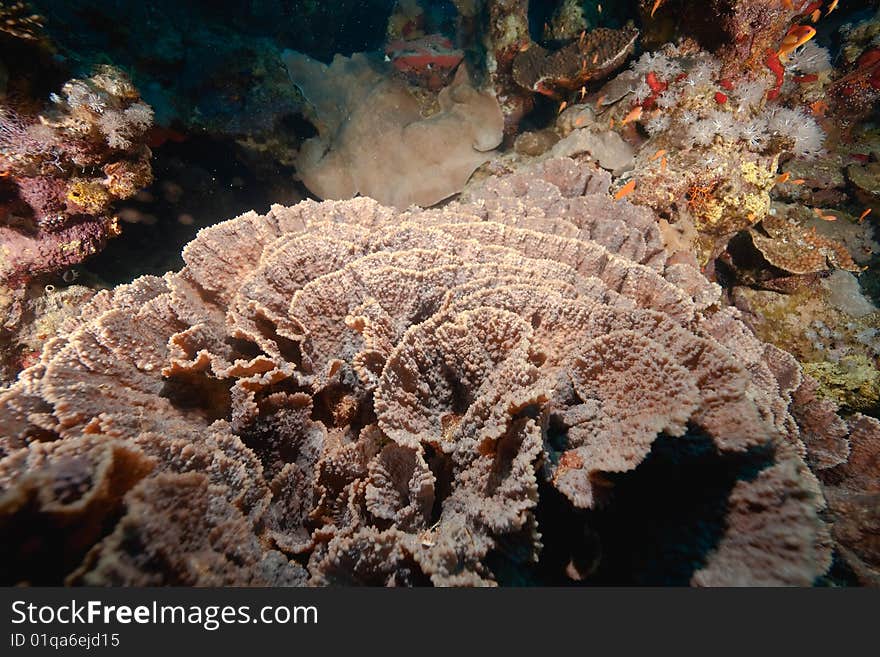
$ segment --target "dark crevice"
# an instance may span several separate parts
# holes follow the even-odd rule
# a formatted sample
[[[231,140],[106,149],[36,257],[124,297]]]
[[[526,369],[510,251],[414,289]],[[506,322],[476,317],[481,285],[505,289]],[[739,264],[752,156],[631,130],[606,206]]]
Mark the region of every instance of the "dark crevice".
[[[772,447],[755,448],[741,454],[720,454],[710,437],[693,430],[682,437],[659,436],[645,460],[633,472],[602,475],[610,487],[603,507],[592,510],[576,510],[565,497],[544,480],[539,483],[539,500],[536,515],[544,547],[537,565],[517,566],[499,552],[493,553],[490,563],[503,584],[574,585],[687,585],[696,570],[706,564],[708,555],[716,548],[725,531],[728,496],[737,481],[750,480],[773,461]]]

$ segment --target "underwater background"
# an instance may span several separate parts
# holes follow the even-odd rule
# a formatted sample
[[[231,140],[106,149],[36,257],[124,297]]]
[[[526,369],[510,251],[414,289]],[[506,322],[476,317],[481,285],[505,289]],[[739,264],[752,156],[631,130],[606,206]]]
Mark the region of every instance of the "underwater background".
[[[880,127],[880,2],[867,0],[552,0],[126,1],[0,0],[0,522],[0,579],[4,584],[187,585],[880,585]]]

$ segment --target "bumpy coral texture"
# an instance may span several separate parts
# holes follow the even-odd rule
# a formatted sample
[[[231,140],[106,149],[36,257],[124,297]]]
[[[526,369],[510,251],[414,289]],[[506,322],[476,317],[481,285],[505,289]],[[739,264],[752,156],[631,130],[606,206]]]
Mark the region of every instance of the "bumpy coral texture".
[[[683,442],[706,435],[722,460],[759,454],[757,471],[740,478],[730,491],[727,523],[693,572],[693,584],[809,584],[829,567],[829,532],[819,517],[823,501],[788,406],[800,375],[792,358],[754,338],[733,310],[717,310],[719,290],[689,266],[667,262],[651,213],[609,196],[610,175],[563,158],[489,180],[444,209],[398,212],[366,199],[275,207],[264,217],[251,212],[203,231],[184,251],[185,268],[163,278],[146,277],[96,296],[66,336],[51,340],[40,361],[0,397],[0,423],[7,428],[0,468],[5,526],[19,526],[10,513],[28,514],[28,527],[52,527],[54,544],[79,565],[58,575],[87,584],[179,583],[300,583],[306,562],[310,584],[487,585],[497,583],[494,554],[529,563],[542,548],[537,506],[549,485],[558,504],[597,512],[614,499],[613,477],[634,476],[660,435]],[[77,518],[99,518],[104,532],[87,554]],[[78,487],[69,501],[54,502],[56,483],[72,467]],[[16,558],[11,581],[40,578],[39,564]],[[137,464],[138,476],[118,477],[124,463]],[[75,506],[60,518],[56,506]]]

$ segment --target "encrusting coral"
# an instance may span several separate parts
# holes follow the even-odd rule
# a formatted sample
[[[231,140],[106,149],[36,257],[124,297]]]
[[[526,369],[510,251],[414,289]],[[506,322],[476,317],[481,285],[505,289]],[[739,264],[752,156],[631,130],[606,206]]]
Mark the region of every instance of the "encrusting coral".
[[[521,49],[513,61],[513,78],[520,86],[531,91],[554,97],[579,89],[590,81],[601,80],[622,65],[633,51],[639,32],[632,28],[617,30],[605,28],[598,28],[584,33],[561,49],[550,52],[537,44]]]
[[[4,580],[110,584],[300,583],[308,575],[310,584],[485,585],[499,581],[498,557],[528,567],[552,537],[541,523],[540,505],[554,503],[595,516],[615,507],[616,495],[670,448],[682,460],[695,445],[708,445],[727,510],[717,526],[691,517],[688,528],[703,536],[683,570],[692,584],[809,584],[830,566],[830,541],[819,484],[804,462],[807,451],[789,406],[802,377],[792,357],[755,339],[732,309],[719,309],[719,289],[691,267],[668,260],[650,212],[609,196],[610,175],[569,159],[552,159],[511,174],[491,177],[442,209],[397,211],[367,199],[276,207],[263,217],[252,212],[204,230],[185,248],[183,270],[97,293],[67,333],[50,341],[39,360],[0,396],[0,421],[6,429],[0,463],[0,526],[15,529],[36,552],[3,555]],[[610,542],[599,562],[641,546]],[[636,498],[650,505],[658,492],[651,485]]]

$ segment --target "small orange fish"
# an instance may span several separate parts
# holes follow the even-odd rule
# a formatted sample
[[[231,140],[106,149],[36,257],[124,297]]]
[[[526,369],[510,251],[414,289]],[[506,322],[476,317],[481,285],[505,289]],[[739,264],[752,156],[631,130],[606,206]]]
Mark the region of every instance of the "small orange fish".
[[[596,64],[598,62],[599,56],[599,54],[600,53],[596,52],[593,57],[592,62],[594,64]]]
[[[872,208],[867,208],[869,209],[864,210],[859,217],[858,222],[860,223],[872,212]]]
[[[637,121],[641,118],[643,111],[642,106],[636,106],[625,116],[620,125],[625,125],[633,121]]]
[[[582,102],[586,94],[586,87],[584,86],[583,85],[579,91],[579,97]]]
[[[598,99],[596,102],[596,108],[598,109],[602,104],[606,98],[606,94],[602,94]]]
[[[568,103],[567,101],[563,101],[560,105],[557,113],[561,113],[568,105]]]
[[[790,180],[791,184],[798,185],[802,185],[806,182],[805,179],[792,179],[794,180]]]
[[[649,160],[649,161],[653,161],[664,156],[667,152],[667,150],[665,149],[659,149],[654,155],[653,154]]]
[[[812,113],[816,116],[823,117],[829,106],[827,102],[823,100],[818,100],[810,104],[810,108]]]
[[[660,166],[660,170],[662,171],[666,169],[667,165],[667,160],[666,156],[661,158]]]
[[[601,14],[603,10],[601,4],[598,4],[597,7],[597,11],[600,15]]]
[[[809,41],[816,35],[816,31],[813,27],[804,25],[799,25],[791,28],[784,39],[780,48],[777,54],[782,59],[786,58],[788,54]]]
[[[811,13],[811,21],[814,23],[818,22],[818,21],[821,16],[821,9],[817,9]]]
[[[776,184],[780,184],[784,183],[789,180],[790,176],[791,176],[790,172],[785,172],[778,176],[776,180]]]
[[[839,0],[833,0],[830,5],[826,15],[827,16],[838,7]]]
[[[585,39],[585,34],[586,34],[585,30],[580,33],[579,40],[579,46],[582,47],[584,43]]]
[[[519,47],[519,52],[525,52],[530,48],[531,44],[531,42],[527,42],[525,43]]]
[[[632,193],[635,188],[636,182],[635,179],[631,180],[618,190],[614,196],[614,200],[620,200]]]
[[[655,0],[650,14],[651,18],[653,18],[655,14],[655,13],[660,6],[664,0]]]
[[[823,210],[818,209],[814,208],[815,214],[821,219],[827,221],[836,221],[837,217],[832,214],[825,214]]]

